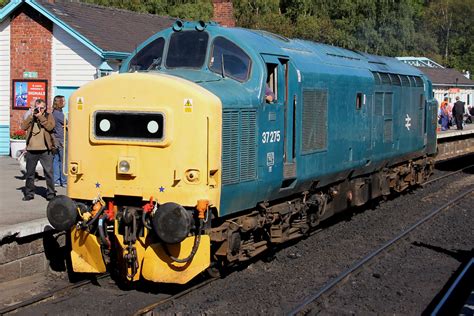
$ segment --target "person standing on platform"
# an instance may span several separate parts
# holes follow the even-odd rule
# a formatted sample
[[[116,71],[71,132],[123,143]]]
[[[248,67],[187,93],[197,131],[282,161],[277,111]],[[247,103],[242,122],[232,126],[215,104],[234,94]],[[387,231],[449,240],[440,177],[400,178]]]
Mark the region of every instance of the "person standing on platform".
[[[446,96],[440,106],[441,125],[442,129],[440,130],[445,131],[449,129],[449,120],[448,103],[448,99]]]
[[[47,194],[46,199],[50,200],[55,196],[55,192],[53,178],[53,156],[52,151],[54,147],[52,132],[55,126],[55,121],[53,116],[46,112],[46,102],[42,99],[35,100],[35,106],[31,114],[24,119],[21,124],[21,128],[27,132],[26,145],[26,180],[23,201],[28,201],[34,199],[35,189],[34,179],[36,166],[39,160],[43,167],[47,188]]]
[[[460,100],[459,96],[456,97],[456,101],[455,103],[452,110],[452,114],[455,120],[457,128],[457,130],[463,130],[463,122],[464,110],[464,105],[465,103],[461,101]]]
[[[64,133],[65,117],[63,111],[65,104],[65,97],[61,95],[54,96],[53,105],[53,111],[52,113],[55,120],[54,136],[56,140],[57,149],[54,155],[53,162],[53,168],[54,180],[55,186],[59,186],[64,187],[67,185],[66,177],[63,172],[63,164],[65,163],[64,150],[63,150],[65,146],[64,141]]]

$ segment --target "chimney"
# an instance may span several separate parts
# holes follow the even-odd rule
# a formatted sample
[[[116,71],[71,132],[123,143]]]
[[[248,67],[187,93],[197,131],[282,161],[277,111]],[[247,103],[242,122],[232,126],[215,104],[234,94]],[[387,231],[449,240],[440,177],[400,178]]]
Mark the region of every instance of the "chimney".
[[[232,1],[230,0],[212,0],[213,8],[213,20],[219,23],[223,26],[230,27],[234,27],[235,25],[235,21]]]

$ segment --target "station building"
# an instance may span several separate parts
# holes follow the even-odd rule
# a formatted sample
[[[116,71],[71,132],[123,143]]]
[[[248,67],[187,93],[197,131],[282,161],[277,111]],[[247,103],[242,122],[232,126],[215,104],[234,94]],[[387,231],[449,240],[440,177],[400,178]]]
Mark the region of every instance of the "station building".
[[[466,77],[466,75],[454,69],[444,68],[436,68],[420,67],[418,68],[429,77],[433,84],[433,89],[434,95],[438,102],[440,103],[448,96],[450,104],[455,102],[455,97],[459,96],[461,101],[465,102],[466,107],[474,104],[473,100],[474,94],[474,81]]]
[[[18,130],[23,116],[33,98],[45,98],[50,105],[55,94],[64,95],[67,99],[77,89],[86,83],[103,76],[112,74],[117,72],[121,64],[142,42],[155,33],[172,25],[176,19],[172,18],[87,4],[76,1],[44,0],[12,0],[0,10],[0,155],[8,155],[10,150],[10,135]],[[214,20],[224,25],[234,26],[232,1],[228,0],[213,0],[214,12]]]
[[[470,79],[470,73],[462,73],[454,69],[447,68],[425,57],[396,57],[400,60],[418,68],[424,73],[425,73],[432,82],[433,86],[433,91],[435,99],[441,104],[445,97],[448,97],[450,103],[454,103],[457,96],[459,96],[461,101],[465,102],[466,108],[474,105],[474,81]]]

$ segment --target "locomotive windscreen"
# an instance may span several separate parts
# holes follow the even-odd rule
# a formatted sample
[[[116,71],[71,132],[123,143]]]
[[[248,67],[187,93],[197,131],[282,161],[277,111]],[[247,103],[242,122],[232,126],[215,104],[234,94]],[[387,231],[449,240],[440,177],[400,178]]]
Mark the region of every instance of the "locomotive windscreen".
[[[170,68],[176,68],[180,67],[189,68],[201,68],[203,65],[205,60],[209,35],[205,32],[191,31],[182,31],[184,32],[174,33],[171,36],[166,61],[166,66]]]
[[[155,142],[163,140],[164,130],[164,117],[162,113],[150,112],[126,112],[116,111],[112,112],[104,111],[97,111],[94,115],[94,134],[97,139],[123,139]]]

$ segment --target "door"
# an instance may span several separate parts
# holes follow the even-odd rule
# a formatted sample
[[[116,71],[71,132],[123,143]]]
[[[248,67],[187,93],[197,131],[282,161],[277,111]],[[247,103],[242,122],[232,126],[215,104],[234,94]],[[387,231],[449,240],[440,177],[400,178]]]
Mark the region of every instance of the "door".
[[[296,82],[296,70],[287,56],[266,55],[262,55],[266,65],[267,72],[266,85],[265,90],[274,96],[274,100],[270,102],[265,98],[262,105],[261,126],[260,132],[262,147],[265,155],[266,165],[261,169],[260,179],[271,178],[279,181],[274,183],[280,183],[279,190],[291,187],[296,178],[295,143],[295,132],[296,128],[295,115],[295,111],[297,104],[296,86],[290,84],[291,79],[295,76],[294,82]]]

